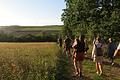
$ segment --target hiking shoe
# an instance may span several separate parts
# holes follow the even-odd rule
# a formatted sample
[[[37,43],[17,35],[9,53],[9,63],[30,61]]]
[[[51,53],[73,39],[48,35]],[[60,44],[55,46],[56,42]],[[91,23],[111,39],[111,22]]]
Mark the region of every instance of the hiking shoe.
[[[75,76],[79,76],[79,73],[77,72],[74,73]]]
[[[102,74],[102,70],[99,74],[100,77]]]
[[[97,70],[96,74],[98,75],[99,73]]]

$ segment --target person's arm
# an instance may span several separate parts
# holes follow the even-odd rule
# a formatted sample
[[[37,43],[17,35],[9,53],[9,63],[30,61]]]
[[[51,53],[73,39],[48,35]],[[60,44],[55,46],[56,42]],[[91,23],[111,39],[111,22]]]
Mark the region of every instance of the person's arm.
[[[120,42],[117,48],[114,53],[114,57],[113,55],[114,58],[118,53],[118,52],[120,49]]]
[[[95,54],[95,45],[93,45],[92,54],[92,58],[94,58]]]
[[[63,41],[64,48],[64,50],[66,46],[65,41],[66,40]]]
[[[73,50],[73,54],[72,56],[74,59],[75,55],[75,47],[77,43],[75,42],[73,42],[72,46]]]
[[[118,49],[116,49],[114,53],[114,54],[113,58],[114,57],[117,55],[118,51]]]
[[[74,42],[72,46],[73,49],[76,45],[77,43],[78,42]]]

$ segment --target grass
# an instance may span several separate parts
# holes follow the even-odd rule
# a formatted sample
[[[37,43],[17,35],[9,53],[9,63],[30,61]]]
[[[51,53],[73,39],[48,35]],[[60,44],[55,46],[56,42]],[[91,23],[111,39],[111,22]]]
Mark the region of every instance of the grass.
[[[101,76],[96,75],[95,64],[95,63],[89,60],[85,60],[83,65],[84,67],[84,74],[87,79],[88,80],[120,80],[120,78],[119,74],[120,76],[119,71],[120,71],[119,67],[115,66],[111,66],[110,64],[105,64],[104,62],[103,67],[103,75]]]
[[[63,54],[62,49],[58,49],[58,48],[56,45],[56,43],[0,43],[0,80],[79,80],[79,77],[77,77],[73,76],[74,70],[72,58],[67,57]],[[104,71],[102,76],[100,76],[96,75],[95,64],[90,58],[86,58],[83,63],[83,68],[84,80],[120,80],[120,66],[119,62],[120,60],[119,58],[115,59],[115,65],[113,66],[111,66],[108,59],[106,58],[104,58],[105,63],[104,61],[103,67]],[[89,55],[91,54],[86,54]]]
[[[0,43],[0,80],[51,80],[49,79],[54,80],[55,78],[54,74],[56,63],[56,54],[58,51],[57,47],[56,47],[55,43]]]
[[[72,71],[71,66],[71,60],[67,57],[65,56],[61,49],[60,49],[58,54],[57,57],[58,57],[56,67],[56,80],[71,80],[72,79],[71,74],[71,69]]]

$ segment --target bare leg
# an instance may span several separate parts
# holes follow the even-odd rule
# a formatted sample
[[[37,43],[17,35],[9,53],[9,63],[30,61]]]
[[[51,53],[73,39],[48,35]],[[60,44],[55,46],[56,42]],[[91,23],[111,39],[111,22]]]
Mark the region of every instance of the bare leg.
[[[80,61],[79,64],[79,72],[81,78],[82,76],[82,69],[83,69],[82,65],[82,61]]]
[[[99,74],[100,71],[99,68],[98,62],[96,62],[96,70],[97,72],[95,73]]]
[[[66,54],[66,49],[64,47],[63,52],[63,54],[67,55]]]
[[[78,67],[76,59],[74,59],[74,63],[75,73],[77,76],[79,72],[78,71]]]
[[[100,74],[101,75],[103,71],[102,72],[103,65],[102,67],[102,62],[100,62],[99,64],[98,62]]]
[[[64,50],[65,56],[68,56],[68,51],[66,49]]]
[[[72,56],[71,53],[70,49],[68,49],[68,57],[71,57]]]
[[[114,59],[112,57],[111,62],[113,66],[114,64]]]

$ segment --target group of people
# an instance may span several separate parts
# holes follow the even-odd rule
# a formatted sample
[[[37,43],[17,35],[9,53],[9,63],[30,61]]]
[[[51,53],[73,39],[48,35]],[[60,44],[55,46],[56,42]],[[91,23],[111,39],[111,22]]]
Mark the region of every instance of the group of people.
[[[89,48],[88,47],[86,44],[85,37],[84,35],[79,36],[81,37],[76,37],[73,41],[68,35],[64,41],[64,53],[70,57],[72,56],[73,58],[74,65],[75,71],[75,75],[78,76],[78,74],[81,78],[83,76],[82,72],[82,68],[83,68],[82,64],[84,60],[85,54]],[[103,73],[103,68],[102,64],[103,60],[103,56],[104,52],[103,51],[104,45],[102,41],[100,36],[98,36],[98,38],[97,36],[93,42],[92,58],[93,60],[96,64],[96,72],[99,76],[100,75]],[[120,47],[120,42],[117,48],[116,45],[113,41],[112,38],[109,38],[108,51],[107,51],[109,59],[110,58],[112,66],[114,64],[114,60],[115,56],[119,53]],[[62,46],[62,39],[60,39],[59,42],[61,42],[60,45],[61,48]],[[71,50],[70,50],[72,47],[73,52],[71,55]]]

